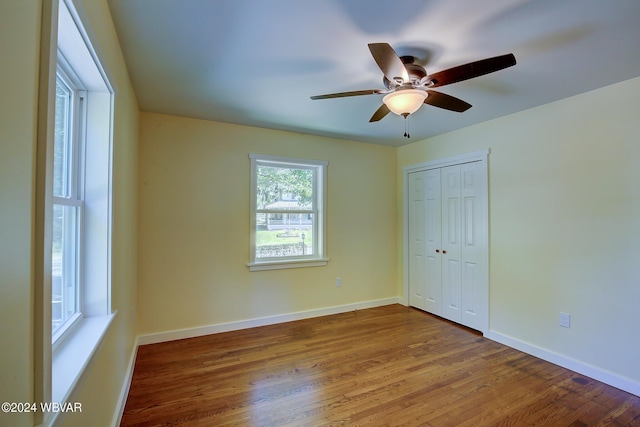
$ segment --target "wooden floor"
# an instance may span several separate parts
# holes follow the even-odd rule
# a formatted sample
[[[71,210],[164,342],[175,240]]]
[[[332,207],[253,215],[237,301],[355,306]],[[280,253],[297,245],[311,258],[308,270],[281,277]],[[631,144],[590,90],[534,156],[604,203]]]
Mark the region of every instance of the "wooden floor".
[[[132,383],[121,426],[321,426],[393,426],[640,426],[640,398],[484,338],[476,333],[420,311],[399,305],[391,306],[139,347]]]

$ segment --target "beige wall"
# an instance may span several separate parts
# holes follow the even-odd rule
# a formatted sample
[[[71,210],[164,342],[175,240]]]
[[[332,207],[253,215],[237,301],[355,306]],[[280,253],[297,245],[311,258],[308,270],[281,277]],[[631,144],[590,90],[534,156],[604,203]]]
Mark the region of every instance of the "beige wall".
[[[0,401],[19,402],[33,401],[33,365],[32,262],[34,168],[36,128],[36,101],[37,93],[40,5],[37,1],[22,2],[12,1],[0,3],[0,54],[3,59],[0,68],[0,91],[2,95],[0,103],[0,338],[3,344],[0,353]],[[0,413],[0,425],[31,426],[31,415],[17,416]]]
[[[134,350],[136,334],[137,241],[138,106],[127,72],[106,0],[82,0],[82,5],[94,34],[97,45],[110,72],[116,92],[113,147],[113,175],[111,300],[112,310],[119,311],[110,330],[78,390],[76,401],[83,403],[83,413],[67,416],[65,425],[77,427],[107,425],[112,420],[129,367],[130,358]]]
[[[402,177],[402,166],[490,147],[490,329],[495,332],[614,374],[640,385],[640,342],[637,338],[637,327],[640,323],[640,274],[638,268],[640,256],[640,123],[637,118],[640,107],[640,78],[632,80],[402,147],[398,151],[398,176]],[[571,313],[571,329],[557,326],[560,311]]]
[[[8,0],[0,3],[0,53],[4,59],[0,68],[0,138],[0,309],[0,338],[4,344],[0,353],[0,402],[34,402],[34,349],[33,298],[35,285],[32,270],[34,249],[33,241],[35,154],[41,1]],[[83,404],[83,413],[67,416],[66,426],[107,425],[111,422],[133,350],[136,329],[128,312],[136,305],[137,163],[137,132],[138,110],[105,1],[82,0],[96,44],[112,76],[117,92],[115,115],[113,170],[113,219],[112,308],[119,311],[103,345],[98,352],[74,399]],[[30,414],[18,415],[0,413],[0,425],[31,426],[33,422]]]
[[[141,113],[139,266],[140,276],[138,295],[141,335],[298,312],[396,296],[396,152],[394,148],[242,126],[147,113]],[[249,259],[249,192],[250,168],[249,153],[328,160],[328,254],[331,260],[327,266],[270,271],[249,272],[246,265]],[[335,288],[335,277],[343,277],[343,287]]]

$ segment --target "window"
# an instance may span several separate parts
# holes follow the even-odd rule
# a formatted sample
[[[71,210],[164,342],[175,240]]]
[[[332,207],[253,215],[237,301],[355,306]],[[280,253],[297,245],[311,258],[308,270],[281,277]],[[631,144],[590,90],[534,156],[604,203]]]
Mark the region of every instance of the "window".
[[[74,0],[61,0],[51,12],[50,38],[43,35],[44,43],[52,52],[57,44],[57,57],[42,63],[56,88],[50,100],[47,84],[41,95],[47,99],[47,113],[49,103],[54,104],[53,124],[46,132],[54,132],[53,138],[44,138],[47,144],[54,145],[44,150],[46,161],[43,169],[38,165],[37,173],[52,178],[37,181],[45,183],[46,195],[42,199],[49,201],[44,216],[51,233],[43,233],[42,242],[50,259],[50,282],[43,280],[42,303],[43,319],[52,323],[37,322],[35,334],[48,348],[37,353],[35,364],[43,367],[36,377],[34,395],[42,402],[67,402],[115,316],[111,303],[112,146],[115,92],[109,78],[109,71],[102,66],[99,52],[95,50],[81,18],[85,12],[77,9]],[[39,413],[34,420],[45,425],[55,424],[57,413]]]
[[[326,216],[325,207],[327,162],[311,160],[293,159],[251,154],[251,236],[250,251],[251,257],[249,265],[251,271],[270,269],[319,266],[327,264],[325,246]]]
[[[83,131],[84,127],[84,94],[69,76],[70,72],[64,69],[63,61],[59,61],[56,79],[54,154],[53,169],[53,209],[52,244],[52,342],[57,341],[81,315],[80,296],[80,248],[82,243],[81,226],[83,207],[83,189],[81,153],[84,145]]]

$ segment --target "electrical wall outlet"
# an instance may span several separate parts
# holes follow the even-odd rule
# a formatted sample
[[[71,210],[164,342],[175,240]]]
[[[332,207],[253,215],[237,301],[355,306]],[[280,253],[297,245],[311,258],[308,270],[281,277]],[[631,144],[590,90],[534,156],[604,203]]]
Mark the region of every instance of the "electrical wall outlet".
[[[341,287],[342,285],[342,278],[340,277],[336,277],[336,287]]]
[[[571,315],[569,313],[561,312],[559,318],[559,324],[561,327],[570,328]]]

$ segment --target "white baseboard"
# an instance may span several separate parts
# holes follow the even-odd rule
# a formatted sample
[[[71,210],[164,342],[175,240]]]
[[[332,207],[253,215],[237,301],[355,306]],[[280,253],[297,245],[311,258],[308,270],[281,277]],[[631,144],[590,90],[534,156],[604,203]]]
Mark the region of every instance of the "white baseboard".
[[[140,343],[136,342],[129,360],[126,374],[121,391],[119,396],[117,405],[112,424],[114,426],[119,426],[122,420],[128,395],[130,388],[132,380],[137,353],[137,351]]]
[[[594,366],[531,344],[491,330],[483,335],[487,338],[534,356],[549,362],[573,371],[640,397],[640,384],[629,379],[612,373]]]
[[[262,326],[329,315],[399,303],[399,299],[396,296],[391,298],[381,299],[324,308],[290,313],[219,324],[144,335],[138,336],[138,345],[144,345],[213,334]]]

